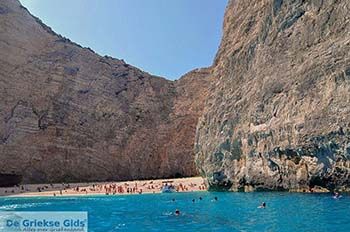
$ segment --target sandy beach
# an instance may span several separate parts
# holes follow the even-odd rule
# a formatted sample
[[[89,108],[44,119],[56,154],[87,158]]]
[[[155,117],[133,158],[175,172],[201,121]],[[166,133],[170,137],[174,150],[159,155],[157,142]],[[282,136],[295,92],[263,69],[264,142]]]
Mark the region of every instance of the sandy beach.
[[[13,187],[0,188],[0,196],[28,197],[33,196],[72,196],[95,195],[110,195],[133,194],[139,194],[160,193],[162,188],[164,185],[173,186],[176,192],[183,192],[204,191],[208,190],[202,177],[191,177],[189,178],[168,179],[146,180],[125,181],[119,182],[102,182],[80,183],[33,184],[26,184]]]

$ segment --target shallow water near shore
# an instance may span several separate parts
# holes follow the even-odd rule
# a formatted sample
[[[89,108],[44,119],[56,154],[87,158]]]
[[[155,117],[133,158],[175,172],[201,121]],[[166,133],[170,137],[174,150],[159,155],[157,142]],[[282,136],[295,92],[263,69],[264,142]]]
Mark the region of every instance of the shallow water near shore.
[[[55,197],[36,197],[24,198],[0,197],[0,211],[88,211],[89,231],[94,232],[129,231],[314,231],[329,231],[346,232],[350,231],[350,196],[346,195],[336,201],[330,194],[306,194],[273,192],[269,193],[228,193],[194,192],[192,193],[179,193],[132,195],[108,196]],[[258,209],[257,206],[264,201],[268,204],[266,209]],[[180,216],[173,215],[176,208],[182,212]],[[218,201],[213,201],[214,196],[218,197]],[[199,200],[200,196],[204,200]],[[195,199],[194,204],[191,199]]]

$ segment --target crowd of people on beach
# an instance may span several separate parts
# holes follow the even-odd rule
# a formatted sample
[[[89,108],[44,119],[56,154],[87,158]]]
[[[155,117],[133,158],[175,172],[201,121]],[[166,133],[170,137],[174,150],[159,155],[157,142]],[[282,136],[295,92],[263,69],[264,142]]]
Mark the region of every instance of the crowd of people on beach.
[[[204,182],[203,183],[183,182],[179,180],[169,180],[165,181],[161,180],[152,180],[150,181],[142,181],[120,182],[103,183],[85,184],[74,184],[64,183],[58,184],[36,185],[18,185],[14,187],[3,190],[3,194],[8,195],[18,194],[43,195],[59,196],[66,195],[98,194],[112,195],[123,194],[132,194],[153,193],[157,193],[161,192],[163,187],[169,183],[173,187],[174,191],[178,192],[199,191],[203,191],[207,189],[207,188]]]
[[[132,184],[127,183],[121,184],[111,183],[113,184],[102,184],[92,185],[92,187],[86,188],[82,188],[76,187],[75,192],[96,192],[100,193],[103,192],[107,195],[124,194],[142,194],[144,191],[153,193],[160,192],[163,187],[167,185],[167,183],[161,184],[150,181],[142,184],[141,185],[136,182]],[[205,182],[198,186],[194,183],[190,183],[188,186],[182,183],[180,183],[177,185],[170,184],[170,186],[174,188],[176,192],[186,192],[194,189],[197,190],[206,190]]]

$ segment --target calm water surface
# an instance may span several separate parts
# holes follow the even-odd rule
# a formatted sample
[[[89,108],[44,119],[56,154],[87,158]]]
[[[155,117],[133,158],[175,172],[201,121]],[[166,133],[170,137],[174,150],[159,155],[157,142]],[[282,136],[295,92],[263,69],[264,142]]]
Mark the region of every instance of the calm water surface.
[[[263,193],[204,193],[182,193],[115,196],[57,197],[14,198],[0,197],[0,211],[87,211],[89,216],[89,231],[94,232],[129,231],[289,231],[308,231],[312,232],[323,231],[350,232],[350,196],[344,196],[338,200],[333,199],[330,194]],[[267,204],[267,209],[258,209],[257,207],[264,200]],[[174,216],[175,209],[182,211],[180,216]],[[211,201],[216,195],[218,202]],[[200,202],[199,197],[204,198]],[[194,204],[191,200],[196,199]]]

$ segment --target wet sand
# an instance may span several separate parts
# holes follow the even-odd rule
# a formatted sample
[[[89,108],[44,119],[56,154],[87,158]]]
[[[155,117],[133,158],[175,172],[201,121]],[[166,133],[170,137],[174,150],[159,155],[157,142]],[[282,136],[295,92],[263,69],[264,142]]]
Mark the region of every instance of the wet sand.
[[[17,186],[16,187],[0,188],[0,196],[30,197],[31,196],[72,196],[95,195],[110,195],[133,194],[139,194],[160,193],[163,185],[173,185],[176,192],[183,192],[204,191],[208,190],[202,177],[191,177],[189,178],[168,179],[146,180],[125,181],[119,182],[102,182],[80,183],[67,183],[45,184],[29,184]]]

